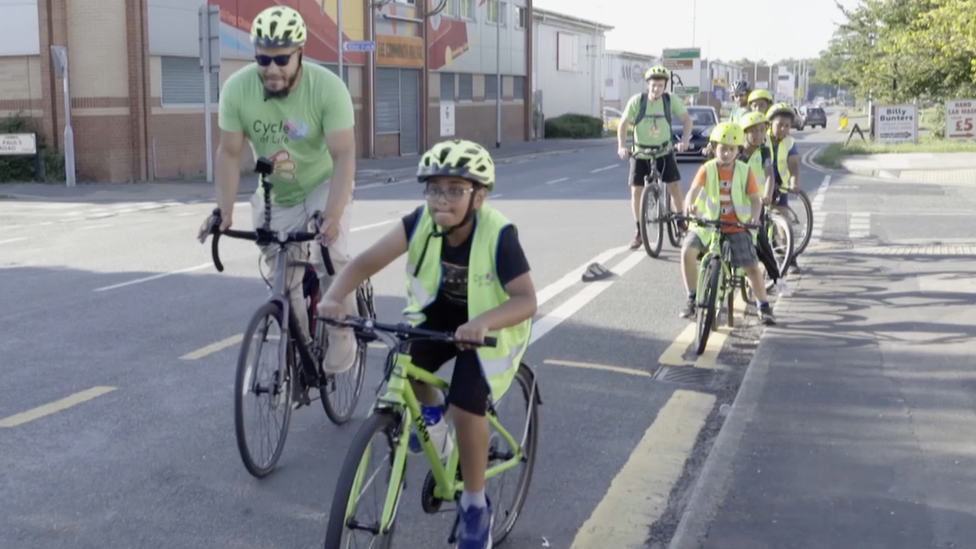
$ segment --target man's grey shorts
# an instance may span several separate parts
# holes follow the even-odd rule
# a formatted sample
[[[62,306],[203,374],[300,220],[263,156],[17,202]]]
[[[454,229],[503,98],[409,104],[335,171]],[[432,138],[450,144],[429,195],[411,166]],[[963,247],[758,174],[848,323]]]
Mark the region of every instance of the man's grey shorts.
[[[753,266],[758,264],[758,257],[752,237],[749,231],[741,231],[743,232],[729,233],[725,236],[731,245],[731,263],[734,268],[744,268]],[[702,242],[697,233],[693,231],[689,231],[686,235],[681,248],[693,248],[703,252],[707,250],[706,244]]]

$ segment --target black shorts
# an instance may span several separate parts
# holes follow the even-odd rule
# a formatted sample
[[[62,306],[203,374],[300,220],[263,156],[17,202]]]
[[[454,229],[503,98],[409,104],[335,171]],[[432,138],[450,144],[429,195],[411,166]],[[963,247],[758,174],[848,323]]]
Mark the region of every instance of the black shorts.
[[[663,183],[672,183],[680,181],[681,177],[673,151],[664,156],[653,160],[657,163],[657,170],[661,174]],[[651,159],[643,159],[631,158],[630,163],[629,182],[631,186],[640,187],[644,187],[644,178],[650,174],[650,165]]]
[[[475,350],[459,350],[456,346],[427,341],[411,342],[408,352],[414,365],[434,374],[449,360],[456,358],[453,374],[450,383],[450,391],[446,398],[446,402],[472,414],[482,416],[486,414],[490,392],[489,385],[485,379]]]

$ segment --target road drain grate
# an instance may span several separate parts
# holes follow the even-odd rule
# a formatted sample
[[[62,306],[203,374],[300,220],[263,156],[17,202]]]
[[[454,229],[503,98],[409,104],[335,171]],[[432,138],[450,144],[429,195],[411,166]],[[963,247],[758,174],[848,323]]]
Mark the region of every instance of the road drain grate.
[[[686,384],[707,385],[711,382],[715,372],[713,370],[688,366],[680,367],[662,366],[654,376],[655,380]]]

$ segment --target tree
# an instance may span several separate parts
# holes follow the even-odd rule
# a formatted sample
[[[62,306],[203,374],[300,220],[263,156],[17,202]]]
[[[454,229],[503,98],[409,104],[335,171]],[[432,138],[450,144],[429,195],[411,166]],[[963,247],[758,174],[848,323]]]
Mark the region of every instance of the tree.
[[[941,100],[954,96],[972,96],[976,91],[976,37],[973,32],[973,14],[976,10],[976,0],[863,0],[857,8],[848,10],[836,4],[848,21],[838,26],[828,47],[814,64],[817,82],[844,86],[861,96],[869,92],[876,101],[908,101],[922,96]]]

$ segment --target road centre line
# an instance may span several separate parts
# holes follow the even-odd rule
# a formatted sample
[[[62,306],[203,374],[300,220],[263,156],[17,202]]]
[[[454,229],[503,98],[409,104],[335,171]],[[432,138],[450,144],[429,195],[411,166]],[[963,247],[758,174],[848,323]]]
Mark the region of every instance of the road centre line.
[[[629,249],[628,246],[619,246],[601,253],[583,265],[575,269],[560,279],[537,292],[537,307],[542,305],[580,281],[582,275],[591,263],[603,263],[608,261],[623,252]],[[186,354],[182,358],[189,360],[196,360],[217,352],[235,343],[225,343],[235,339],[238,343],[243,337],[242,333],[206,346]],[[538,323],[533,324],[533,337],[530,344],[563,320],[560,320],[548,328],[544,328],[545,332],[538,332]],[[373,342],[368,346],[372,348],[387,348],[385,344]],[[539,321],[544,322],[548,316]],[[635,252],[634,256],[640,255]],[[616,274],[623,274],[621,271]]]
[[[8,417],[0,420],[0,428],[9,428],[18,426],[26,423],[66,409],[98,397],[116,390],[116,387],[97,386],[68,396],[57,401],[34,408]]]
[[[651,527],[666,511],[671,490],[683,471],[685,462],[693,449],[699,433],[715,403],[715,395],[685,390],[677,390],[670,397],[631,454],[625,464],[612,481],[606,494],[576,535],[569,549],[639,548],[643,547]]]
[[[17,242],[26,240],[29,238],[27,237],[20,237],[11,239],[4,240],[0,240],[0,245],[5,244]]]
[[[617,167],[621,165],[619,164],[613,164],[615,165],[611,165],[596,169],[590,171],[591,174],[600,172],[616,168]]]
[[[566,181],[570,178],[567,177],[564,177],[556,179],[549,181],[548,181],[544,184],[549,185],[550,185],[561,182]]]

